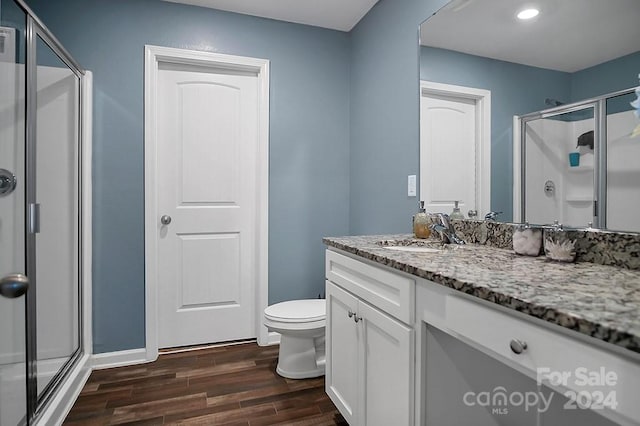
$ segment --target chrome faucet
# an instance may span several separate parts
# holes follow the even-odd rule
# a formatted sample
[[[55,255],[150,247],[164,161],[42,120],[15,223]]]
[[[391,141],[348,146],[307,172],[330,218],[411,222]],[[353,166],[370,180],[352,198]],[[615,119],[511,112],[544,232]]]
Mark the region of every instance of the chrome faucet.
[[[433,231],[438,233],[440,237],[443,244],[447,244],[452,243],[462,245],[466,242],[456,235],[455,229],[451,223],[448,214],[438,213],[434,215],[436,216],[440,223],[436,223],[431,225],[430,227]]]
[[[496,217],[504,212],[500,212],[492,211],[485,215],[485,220],[490,221],[495,221]]]

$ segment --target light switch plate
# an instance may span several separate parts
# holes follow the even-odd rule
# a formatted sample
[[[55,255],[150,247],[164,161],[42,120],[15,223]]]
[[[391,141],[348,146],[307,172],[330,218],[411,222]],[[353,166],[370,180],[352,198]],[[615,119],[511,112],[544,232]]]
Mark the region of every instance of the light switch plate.
[[[408,178],[408,196],[411,197],[415,197],[416,195],[416,175],[409,175]]]

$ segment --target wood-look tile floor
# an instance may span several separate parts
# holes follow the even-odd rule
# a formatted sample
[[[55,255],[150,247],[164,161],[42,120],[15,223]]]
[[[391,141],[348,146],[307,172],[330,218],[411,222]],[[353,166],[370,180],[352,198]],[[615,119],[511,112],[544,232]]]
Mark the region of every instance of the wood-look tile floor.
[[[64,425],[101,425],[124,424],[156,425],[165,424],[215,425],[263,425],[280,424],[303,425],[347,425],[324,391],[324,378],[297,380],[284,379],[275,373],[279,346],[260,347],[253,343],[237,345],[160,355],[159,359],[153,363],[103,370],[97,370],[93,372],[65,421]]]

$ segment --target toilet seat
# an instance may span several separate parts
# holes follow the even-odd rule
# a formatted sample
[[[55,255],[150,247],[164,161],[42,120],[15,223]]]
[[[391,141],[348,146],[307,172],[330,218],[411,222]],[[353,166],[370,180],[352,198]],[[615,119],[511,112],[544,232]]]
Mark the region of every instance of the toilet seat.
[[[326,315],[326,304],[324,299],[307,299],[305,300],[295,300],[282,302],[267,307],[264,312],[265,318],[270,321],[284,323],[303,323],[324,322]]]

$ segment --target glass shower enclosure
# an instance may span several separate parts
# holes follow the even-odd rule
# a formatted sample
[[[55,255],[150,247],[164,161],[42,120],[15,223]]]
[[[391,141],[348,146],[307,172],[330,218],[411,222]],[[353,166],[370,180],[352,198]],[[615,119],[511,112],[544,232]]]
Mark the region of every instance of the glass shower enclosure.
[[[640,138],[632,138],[631,131],[638,124],[630,104],[635,98],[634,93],[635,87],[599,97],[516,117],[514,127],[519,133],[515,139],[514,220],[536,224],[551,224],[555,221],[571,227],[583,228],[590,225],[596,228],[623,231],[640,232],[640,222],[636,219],[640,206],[640,168]]]
[[[83,71],[54,37],[21,0],[0,0],[0,295],[0,425],[33,424],[82,355],[82,271],[81,148]]]

